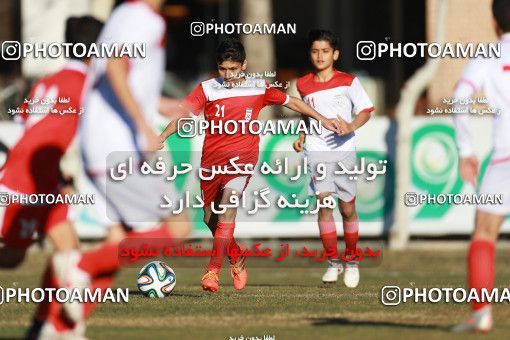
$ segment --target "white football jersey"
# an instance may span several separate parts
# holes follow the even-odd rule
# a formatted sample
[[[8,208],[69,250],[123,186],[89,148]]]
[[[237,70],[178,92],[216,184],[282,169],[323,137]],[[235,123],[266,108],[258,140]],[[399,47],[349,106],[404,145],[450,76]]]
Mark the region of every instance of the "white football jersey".
[[[336,118],[339,116],[348,122],[353,122],[353,114],[357,115],[362,112],[370,112],[374,110],[373,105],[358,79],[352,75],[337,71],[336,70],[334,75],[328,82],[319,82],[314,79],[314,74],[310,73],[298,79],[297,84],[297,88],[303,100],[326,118]],[[323,128],[320,134],[311,134],[306,136],[306,153],[308,157],[313,153],[327,151],[355,151],[354,133],[344,136],[340,136],[330,131]]]
[[[164,18],[142,1],[125,2],[115,9],[107,21],[98,39],[98,43],[113,44],[145,44],[146,56],[129,58],[128,83],[131,92],[142,111],[146,122],[151,125],[156,117],[164,76],[166,24]],[[87,74],[87,89],[85,93],[85,103],[84,112],[80,121],[80,138],[84,159],[84,165],[89,171],[101,173],[105,171],[107,158],[113,151],[135,151],[141,154],[145,141],[144,136],[139,135],[136,124],[120,102],[115,93],[106,74],[106,66],[109,58],[94,58]]]
[[[149,120],[153,119],[158,105],[164,78],[165,64],[165,53],[166,23],[162,16],[149,7],[145,2],[138,1],[124,3],[115,9],[107,21],[98,39],[98,44],[132,44],[145,44],[146,54],[145,58],[141,57],[130,58],[128,75],[129,87],[135,99],[146,115]],[[95,58],[88,72],[88,84],[93,92],[101,91],[103,86],[109,86],[109,84],[103,84],[106,70],[107,58]],[[92,111],[93,107],[87,110],[87,112]]]
[[[483,91],[488,101],[488,106],[497,112],[493,116],[493,129],[492,133],[493,153],[492,160],[496,161],[510,157],[510,33],[507,33],[501,37],[501,58],[480,58],[472,59],[466,67],[456,87],[454,94],[454,98],[458,100],[470,98],[476,94],[479,90]],[[458,113],[454,115],[454,120],[457,143],[461,157],[469,156],[473,154],[472,140],[469,125],[469,114]],[[456,104],[456,108],[462,109],[459,104]]]

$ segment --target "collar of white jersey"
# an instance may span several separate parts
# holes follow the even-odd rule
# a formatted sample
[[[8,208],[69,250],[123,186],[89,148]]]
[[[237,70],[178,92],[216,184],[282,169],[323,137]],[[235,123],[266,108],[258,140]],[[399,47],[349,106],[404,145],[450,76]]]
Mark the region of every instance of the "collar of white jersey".
[[[509,43],[510,41],[510,32],[508,32],[502,35],[501,36],[500,41],[502,42]]]
[[[87,72],[87,64],[84,63],[84,62],[74,59],[70,59],[66,64],[64,67],[64,69],[68,70],[72,70],[80,72],[86,74]]]

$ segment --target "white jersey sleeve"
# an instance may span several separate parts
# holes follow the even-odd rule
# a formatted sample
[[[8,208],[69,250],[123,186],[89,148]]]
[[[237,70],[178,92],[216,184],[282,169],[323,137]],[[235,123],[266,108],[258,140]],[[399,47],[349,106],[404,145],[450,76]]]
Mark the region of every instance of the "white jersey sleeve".
[[[165,23],[154,13],[147,9],[145,4],[138,4],[128,4],[124,6],[120,6],[117,10],[113,12],[105,27],[105,31],[100,38],[106,43],[110,43],[145,44],[149,46],[158,44],[165,29]]]
[[[98,41],[105,44],[121,46],[125,44],[135,46],[143,45],[145,49],[145,56],[129,58],[128,82],[131,92],[138,104],[143,110],[148,122],[153,120],[157,112],[160,95],[165,73],[165,50],[166,24],[163,18],[146,4],[141,2],[127,2],[116,8],[106,23]],[[108,58],[97,58],[91,68],[91,78],[94,83],[105,75]]]
[[[479,59],[472,59],[465,69],[454,91],[454,98],[457,102],[454,106],[454,111],[461,111],[467,108],[464,106],[460,106],[459,102],[463,101],[472,97],[483,87],[483,83],[485,68],[483,60]],[[470,127],[470,114],[457,113],[453,116],[456,139],[460,157],[466,157],[473,155],[472,138]]]
[[[369,110],[373,109],[373,104],[361,84],[358,78],[354,78],[353,82],[349,88],[349,94],[353,107],[353,112],[356,116],[363,111]]]

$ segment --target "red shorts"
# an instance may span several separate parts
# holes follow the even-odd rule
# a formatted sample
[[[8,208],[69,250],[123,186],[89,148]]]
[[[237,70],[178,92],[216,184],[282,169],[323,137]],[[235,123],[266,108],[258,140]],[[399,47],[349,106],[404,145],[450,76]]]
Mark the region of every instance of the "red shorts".
[[[0,222],[1,234],[6,245],[15,248],[26,248],[36,241],[36,235],[45,235],[54,227],[68,218],[68,205],[64,204],[46,205],[34,206],[36,205],[24,205],[16,203],[6,206],[0,213]]]
[[[238,189],[243,193],[251,178],[251,175],[247,175],[233,174],[232,175],[226,174],[222,174],[220,175],[215,175],[213,179],[209,180],[201,180],[200,185],[202,193],[202,197],[204,201],[204,206],[208,206],[215,201],[218,196],[222,193],[224,188],[227,183],[236,178],[241,177],[247,177],[246,181],[243,187]]]

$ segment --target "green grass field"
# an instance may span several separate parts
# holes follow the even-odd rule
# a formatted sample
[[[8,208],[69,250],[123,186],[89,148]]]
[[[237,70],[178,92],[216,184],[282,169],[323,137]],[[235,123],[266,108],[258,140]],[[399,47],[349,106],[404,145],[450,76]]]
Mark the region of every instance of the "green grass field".
[[[135,285],[137,268],[129,268],[122,271],[117,278],[117,286],[130,288],[129,304],[102,304],[88,322],[87,336],[93,339],[145,339],[152,338],[171,339],[226,339],[243,336],[263,339],[265,334],[280,339],[465,339],[466,335],[458,335],[447,332],[447,328],[467,315],[468,306],[463,304],[443,303],[436,304],[410,303],[395,307],[385,307],[380,301],[380,289],[386,285],[398,285],[402,287],[465,287],[465,250],[430,250],[415,250],[398,253],[386,252],[381,267],[364,269],[361,273],[361,282],[357,289],[350,290],[340,281],[335,285],[325,285],[320,282],[323,269],[292,268],[252,268],[249,272],[249,286],[242,292],[234,291],[227,269],[222,272],[220,292],[213,295],[202,291],[199,284],[202,268],[174,268],[177,275],[177,284],[173,296],[165,299],[152,300],[139,295]],[[38,287],[47,254],[32,251],[22,267],[11,271],[0,271],[0,284],[4,287]],[[0,305],[0,338],[21,338],[29,324],[35,304],[10,304]],[[494,306],[496,328],[485,339],[504,339],[510,336],[510,306],[503,304]],[[497,253],[497,275],[496,286],[503,288],[510,280],[510,268],[507,264],[510,250],[504,248]],[[474,339],[477,335],[467,335]]]

